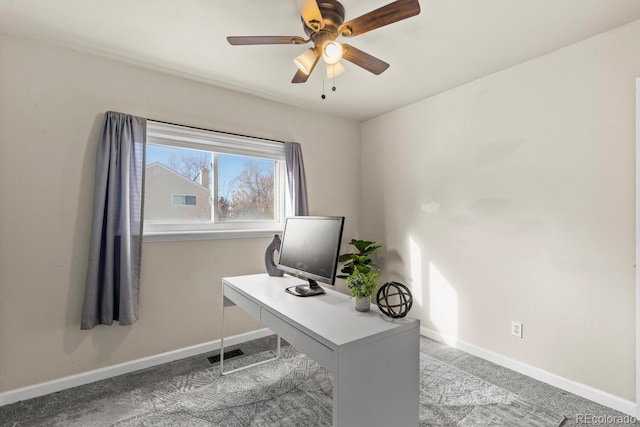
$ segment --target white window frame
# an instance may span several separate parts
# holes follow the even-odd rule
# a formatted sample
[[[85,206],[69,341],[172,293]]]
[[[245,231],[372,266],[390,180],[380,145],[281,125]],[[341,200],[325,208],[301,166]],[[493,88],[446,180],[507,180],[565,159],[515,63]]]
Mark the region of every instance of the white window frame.
[[[274,220],[249,221],[243,220],[228,220],[223,222],[189,223],[153,223],[145,221],[143,236],[145,241],[203,240],[218,239],[268,237],[283,231],[285,218],[291,209],[287,194],[284,143],[256,138],[170,124],[147,120],[147,143],[171,146],[183,148],[209,151],[214,153],[238,155],[261,158],[275,161],[274,184]],[[217,197],[216,172],[212,170],[212,197]],[[215,216],[215,204],[212,204],[212,215]]]

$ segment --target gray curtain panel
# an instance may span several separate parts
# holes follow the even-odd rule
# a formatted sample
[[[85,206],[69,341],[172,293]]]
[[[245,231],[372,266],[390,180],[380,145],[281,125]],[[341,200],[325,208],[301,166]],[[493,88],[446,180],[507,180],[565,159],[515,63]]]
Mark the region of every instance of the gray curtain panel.
[[[301,145],[294,142],[285,142],[285,154],[287,178],[288,178],[289,191],[293,206],[293,214],[297,216],[308,216],[308,205],[306,181]]]
[[[144,177],[146,132],[146,119],[107,111],[97,152],[92,231],[90,244],[89,261],[81,323],[81,329],[92,329],[98,324],[112,325],[115,319],[121,325],[130,325],[138,319],[138,303],[142,241]]]

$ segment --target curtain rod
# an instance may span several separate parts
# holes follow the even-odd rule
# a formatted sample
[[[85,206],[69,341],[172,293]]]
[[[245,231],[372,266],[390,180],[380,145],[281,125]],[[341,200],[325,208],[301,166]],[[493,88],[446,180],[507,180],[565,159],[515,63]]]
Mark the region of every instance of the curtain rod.
[[[248,138],[257,139],[279,143],[285,144],[284,141],[267,138],[263,138],[259,137],[251,136],[235,133],[216,130],[194,126],[187,125],[169,122],[167,121],[158,120],[150,118],[147,118],[148,121],[152,121],[158,123],[166,124],[175,126],[179,126],[197,130],[202,130],[204,131],[215,132],[235,136],[243,137]]]

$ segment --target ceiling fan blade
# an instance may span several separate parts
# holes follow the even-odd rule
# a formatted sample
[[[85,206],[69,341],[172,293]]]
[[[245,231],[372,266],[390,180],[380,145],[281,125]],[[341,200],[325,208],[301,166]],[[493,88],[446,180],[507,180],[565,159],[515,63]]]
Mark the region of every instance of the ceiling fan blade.
[[[420,12],[420,6],[417,0],[398,0],[340,25],[338,32],[345,36],[356,36],[386,25],[400,21],[419,14]]]
[[[280,44],[303,44],[309,42],[302,37],[294,36],[228,36],[227,41],[232,45],[257,45]]]
[[[308,27],[314,31],[319,31],[325,27],[324,20],[316,0],[298,0],[300,14],[305,23]]]
[[[389,66],[389,64],[348,44],[342,44],[343,48],[343,59],[351,62],[367,70],[374,74],[378,75],[385,71]]]
[[[321,57],[321,53],[320,50],[316,50],[316,54],[314,62],[310,65],[310,70],[308,74],[303,72],[302,70],[298,69],[291,82],[292,83],[302,83],[306,82],[318,62],[319,58]]]
[[[291,82],[292,83],[302,83],[306,82],[309,76],[300,70],[298,69]]]

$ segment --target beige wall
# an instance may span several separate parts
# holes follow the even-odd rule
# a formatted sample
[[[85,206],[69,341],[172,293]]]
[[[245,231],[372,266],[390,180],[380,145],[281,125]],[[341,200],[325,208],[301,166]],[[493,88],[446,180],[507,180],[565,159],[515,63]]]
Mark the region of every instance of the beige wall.
[[[417,300],[412,315],[420,317],[426,328],[626,399],[634,401],[635,319],[634,301],[635,117],[635,80],[640,74],[640,21],[362,123],[362,160],[362,234],[384,243],[385,276],[409,283]],[[524,322],[524,339],[510,336],[511,320]]]
[[[248,239],[144,244],[139,321],[132,326],[99,326],[90,331],[81,331],[79,323],[87,258],[96,141],[104,111],[113,110],[150,118],[259,137],[300,142],[303,146],[312,214],[346,215],[345,238],[355,237],[358,231],[359,125],[355,122],[306,112],[292,107],[37,42],[0,36],[0,235],[0,392],[38,383],[220,338],[220,277],[264,271],[263,255],[269,239]],[[259,327],[237,309],[230,309],[227,335]],[[330,139],[325,137],[324,129],[335,130]]]

